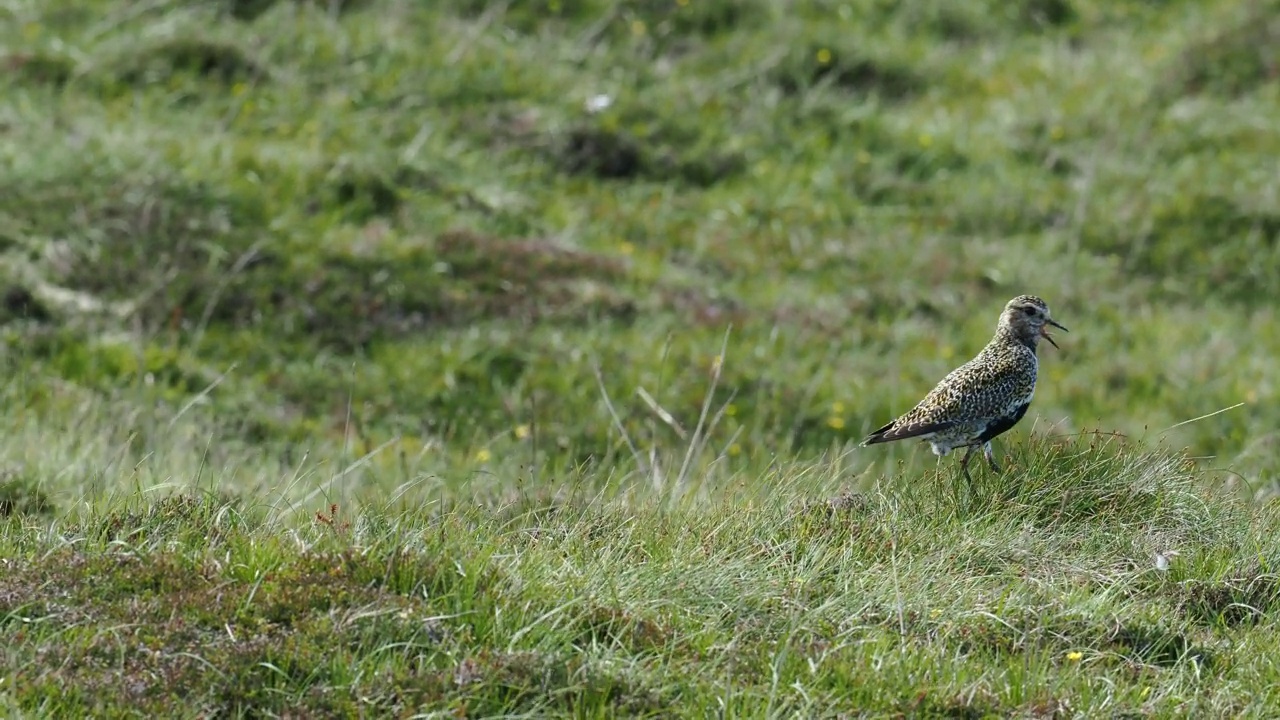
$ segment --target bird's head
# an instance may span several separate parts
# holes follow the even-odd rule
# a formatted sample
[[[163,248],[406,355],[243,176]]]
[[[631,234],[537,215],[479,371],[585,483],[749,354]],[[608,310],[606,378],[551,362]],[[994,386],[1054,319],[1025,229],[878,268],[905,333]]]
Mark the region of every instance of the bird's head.
[[[1039,339],[1044,338],[1056,348],[1058,347],[1046,330],[1047,326],[1053,326],[1067,333],[1067,328],[1051,318],[1049,308],[1042,298],[1030,295],[1021,295],[1008,302],[1003,311],[999,323],[999,329],[1009,331],[1018,339],[1034,349]]]

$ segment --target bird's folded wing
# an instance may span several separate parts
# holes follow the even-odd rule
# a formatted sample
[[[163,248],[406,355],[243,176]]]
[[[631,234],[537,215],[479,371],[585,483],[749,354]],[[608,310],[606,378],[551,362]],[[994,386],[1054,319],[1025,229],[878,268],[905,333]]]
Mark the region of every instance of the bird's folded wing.
[[[917,407],[900,419],[898,426],[916,425],[925,426],[948,423],[952,426],[964,423],[993,420],[1006,414],[1023,402],[1034,388],[1035,374],[1019,363],[1010,359],[993,363],[980,369],[966,368],[967,372],[957,371],[939,383]]]
[[[958,423],[952,422],[936,422],[932,423],[910,422],[901,422],[895,421],[875,431],[864,441],[864,445],[907,439],[942,431],[949,429]]]

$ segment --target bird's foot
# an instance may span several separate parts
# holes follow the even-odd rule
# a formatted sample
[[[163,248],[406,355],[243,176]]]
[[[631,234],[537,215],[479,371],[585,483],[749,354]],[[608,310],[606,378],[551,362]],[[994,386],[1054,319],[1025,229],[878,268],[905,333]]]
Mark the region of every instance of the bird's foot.
[[[969,471],[968,466],[972,456],[974,448],[970,446],[966,451],[961,461],[961,468],[964,476],[970,487],[973,485],[973,481]]]
[[[985,458],[993,472],[1000,475],[1003,471],[997,463],[995,459],[993,450],[989,442],[983,448]]]

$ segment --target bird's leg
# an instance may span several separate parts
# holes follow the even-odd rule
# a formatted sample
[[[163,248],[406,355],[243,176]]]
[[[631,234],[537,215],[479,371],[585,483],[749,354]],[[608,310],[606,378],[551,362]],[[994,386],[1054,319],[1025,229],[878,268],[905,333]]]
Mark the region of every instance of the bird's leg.
[[[995,461],[993,450],[990,441],[987,441],[983,447],[984,455],[992,470],[997,474],[1001,474],[1002,471]]]
[[[968,465],[976,446],[971,445],[967,447],[966,452],[962,459],[961,464],[962,471],[967,481],[971,486],[973,482],[968,469]]]

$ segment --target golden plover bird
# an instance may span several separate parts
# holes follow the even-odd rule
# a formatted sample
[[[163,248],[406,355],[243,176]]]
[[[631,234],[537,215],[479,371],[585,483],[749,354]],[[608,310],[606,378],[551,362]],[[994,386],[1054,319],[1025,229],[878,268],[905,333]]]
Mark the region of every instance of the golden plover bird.
[[[1051,318],[1047,304],[1037,296],[1021,295],[1009,301],[1001,314],[994,337],[976,357],[951,372],[914,408],[874,432],[863,441],[862,446],[912,438],[929,442],[935,455],[942,456],[957,448],[967,448],[960,465],[966,479],[972,482],[967,466],[974,451],[980,446],[994,473],[1002,472],[994,459],[991,440],[1010,429],[1024,416],[1034,395],[1038,366],[1036,351],[1041,337],[1058,347],[1046,330],[1048,324],[1067,332],[1065,327]]]

